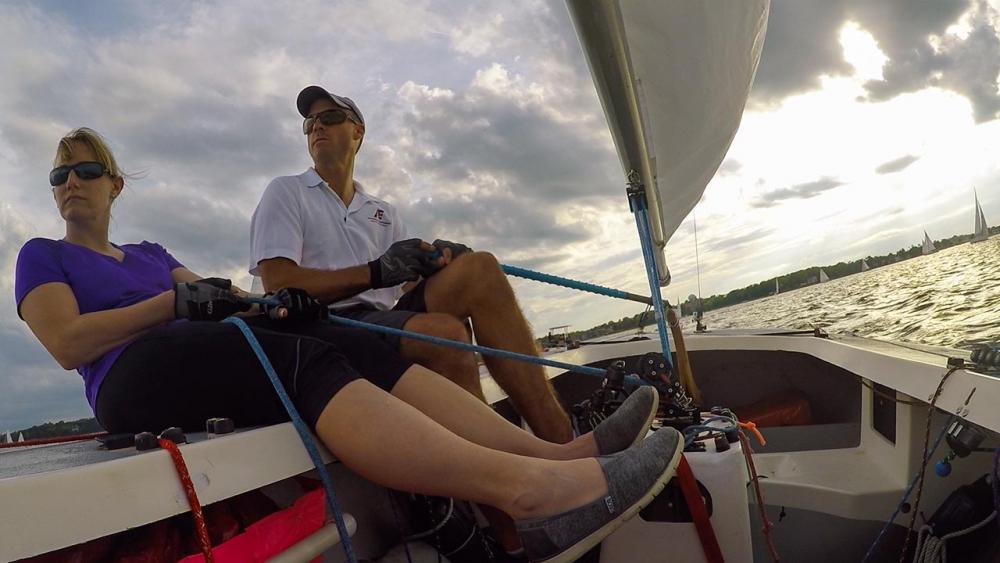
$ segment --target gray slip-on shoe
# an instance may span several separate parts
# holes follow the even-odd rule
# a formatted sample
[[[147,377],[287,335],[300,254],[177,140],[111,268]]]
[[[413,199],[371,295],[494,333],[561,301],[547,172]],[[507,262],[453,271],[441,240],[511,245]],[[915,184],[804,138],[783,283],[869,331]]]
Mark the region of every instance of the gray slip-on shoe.
[[[552,516],[517,521],[516,526],[527,557],[531,562],[564,563],[577,559],[649,504],[673,476],[681,458],[684,442],[679,432],[669,427],[657,431],[638,446],[621,453],[597,458],[608,483],[608,492],[600,498],[581,507]]]
[[[598,425],[594,430],[594,438],[599,451],[599,455],[608,455],[619,452],[639,443],[647,434],[657,412],[659,404],[659,394],[652,386],[644,385],[635,390],[619,407],[612,415]]]

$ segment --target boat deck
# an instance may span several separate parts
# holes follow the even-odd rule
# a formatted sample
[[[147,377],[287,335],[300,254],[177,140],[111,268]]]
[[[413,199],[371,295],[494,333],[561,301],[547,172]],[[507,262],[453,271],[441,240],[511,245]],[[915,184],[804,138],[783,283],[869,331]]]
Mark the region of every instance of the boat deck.
[[[82,442],[0,450],[0,497],[11,512],[0,511],[0,560],[14,560],[54,549],[40,529],[62,529],[59,547],[74,544],[162,519],[188,510],[188,503],[168,453],[161,449],[139,452],[133,448],[111,451],[101,449],[96,439]],[[190,443],[179,446],[202,504],[209,504],[309,471],[313,466],[290,422],[278,425],[246,430],[208,440],[204,433],[187,435]],[[87,518],[81,520],[78,510],[67,510],[67,504],[86,508]],[[327,462],[333,460],[324,450]]]
[[[97,441],[90,441],[0,450],[0,495],[9,511],[0,511],[0,560],[17,559],[53,549],[36,530],[62,529],[61,545],[70,545],[172,516],[188,510],[187,501],[167,452],[160,450],[138,452],[133,448],[111,451],[101,449]],[[947,357],[969,358],[964,351],[851,337],[817,338],[808,334],[790,335],[788,331],[716,331],[685,336],[688,349],[694,353],[728,350],[786,351],[807,354],[926,402],[944,375]],[[204,433],[188,434],[189,443],[180,446],[202,503],[209,504],[310,470],[313,466],[290,423],[241,431],[208,440]],[[1000,429],[1000,415],[994,407],[1000,400],[998,378],[964,369],[953,374],[937,403],[940,408],[994,430]],[[772,474],[775,498],[781,498],[779,482],[788,484],[788,495],[795,496],[803,485],[797,481],[811,479],[827,461],[822,453],[801,452],[790,466],[787,456],[762,459],[762,471]],[[660,349],[655,338],[587,346],[554,355],[554,359],[582,365],[605,365],[610,359],[636,356]],[[895,495],[898,484],[888,475],[860,496],[840,495],[847,499],[842,509],[851,513],[854,504],[872,504],[861,497],[882,501]],[[500,403],[506,396],[488,375],[483,376],[484,392],[491,403]],[[66,510],[67,503],[87,508],[88,518],[82,522],[76,511]],[[561,369],[545,368],[549,379],[564,374]],[[864,512],[880,509],[877,505]]]

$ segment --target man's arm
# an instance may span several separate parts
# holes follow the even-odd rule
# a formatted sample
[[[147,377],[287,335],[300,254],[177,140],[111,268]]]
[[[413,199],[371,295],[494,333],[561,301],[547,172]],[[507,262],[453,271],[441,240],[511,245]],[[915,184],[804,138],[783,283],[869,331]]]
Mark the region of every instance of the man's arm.
[[[393,287],[431,275],[444,266],[444,260],[430,244],[415,238],[393,243],[385,253],[377,259],[366,264],[334,271],[305,268],[286,258],[270,258],[259,262],[257,266],[267,291],[290,287],[303,289],[323,303],[332,303],[357,294],[366,290]]]
[[[301,267],[292,260],[285,258],[273,258],[259,261],[258,267],[265,290],[271,292],[287,287],[301,288],[325,304],[333,303],[353,296],[371,288],[371,274],[369,266],[365,264],[335,271]]]

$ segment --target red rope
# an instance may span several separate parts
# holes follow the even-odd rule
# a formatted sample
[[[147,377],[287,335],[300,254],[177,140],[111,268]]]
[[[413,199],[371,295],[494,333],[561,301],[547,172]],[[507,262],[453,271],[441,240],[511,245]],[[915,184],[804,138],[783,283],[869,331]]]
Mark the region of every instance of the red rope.
[[[773,544],[770,533],[773,525],[766,516],[764,500],[759,484],[759,480],[753,460],[752,453],[749,440],[744,432],[740,431],[739,434],[745,460],[754,488],[756,498],[756,502],[762,523],[762,533],[766,541],[770,556],[774,563],[779,563],[780,559]],[[753,425],[752,429],[757,435],[763,445],[763,438]]]
[[[676,475],[700,540],[708,563],[724,563],[724,558],[716,537],[702,496],[698,488],[697,482],[685,457],[682,456]]]
[[[169,439],[158,438],[159,445],[169,453],[176,469],[185,492],[195,521],[196,531],[199,541],[200,547],[206,563],[213,563],[214,559],[210,540],[204,515],[192,481],[181,453],[176,444]]]
[[[87,440],[102,436],[108,433],[103,431],[93,433],[70,436],[63,436],[26,440],[22,442],[16,442],[0,444],[0,449],[50,444]]]

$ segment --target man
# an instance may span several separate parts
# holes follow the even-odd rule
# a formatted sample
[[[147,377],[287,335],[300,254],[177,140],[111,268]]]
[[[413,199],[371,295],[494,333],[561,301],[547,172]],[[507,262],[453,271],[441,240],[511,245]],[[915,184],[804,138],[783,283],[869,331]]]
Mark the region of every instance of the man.
[[[253,216],[251,227],[251,274],[260,275],[267,291],[290,286],[304,289],[342,316],[463,342],[470,340],[464,322],[470,318],[479,344],[527,354],[536,354],[532,336],[505,275],[492,255],[439,239],[432,244],[409,238],[395,207],[367,193],[353,177],[355,159],[365,134],[365,121],[355,102],[311,85],[300,92],[296,106],[304,119],[303,130],[314,166],[298,176],[277,177],[268,186]],[[572,439],[571,425],[540,365],[489,357],[485,361],[493,378],[510,397],[515,408],[539,437],[562,444]],[[416,340],[383,335],[406,358],[441,373],[484,401],[476,360],[471,353]]]

